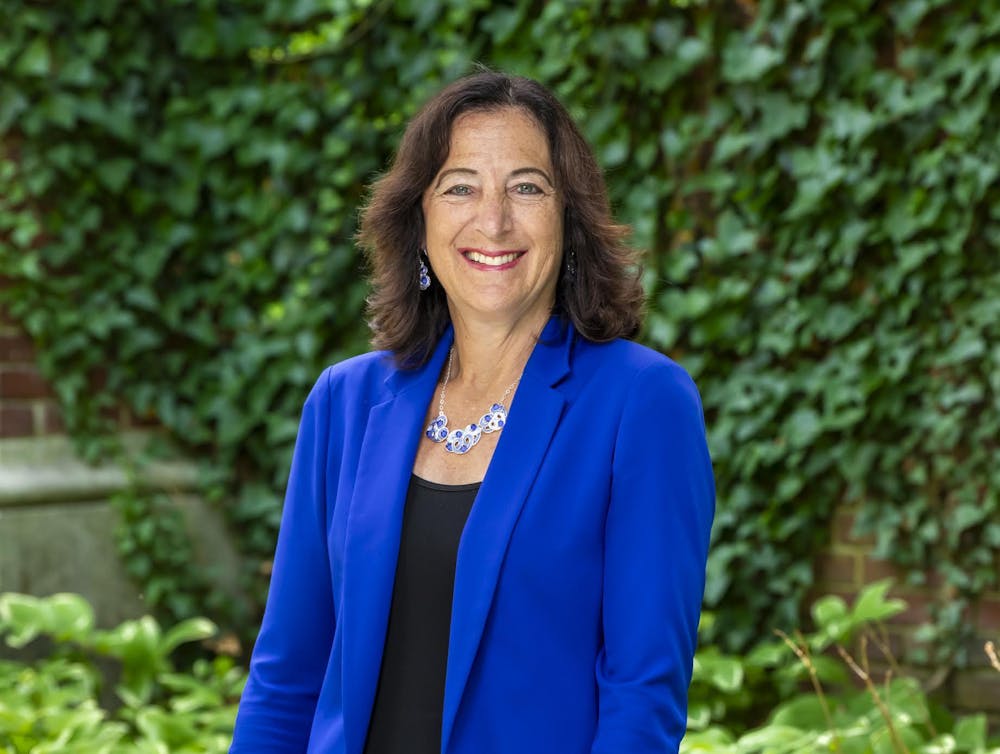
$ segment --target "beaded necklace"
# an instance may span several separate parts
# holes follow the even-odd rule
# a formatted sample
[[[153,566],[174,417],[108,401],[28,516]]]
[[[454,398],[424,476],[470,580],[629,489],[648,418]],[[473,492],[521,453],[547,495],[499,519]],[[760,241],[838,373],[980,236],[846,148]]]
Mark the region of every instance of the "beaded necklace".
[[[492,405],[489,411],[481,417],[479,421],[461,429],[449,430],[444,408],[446,390],[451,374],[455,347],[451,347],[448,363],[439,401],[439,414],[426,428],[425,435],[435,443],[445,442],[444,448],[448,453],[465,454],[479,442],[484,433],[500,432],[506,424],[507,414],[504,402],[519,382],[520,377],[508,386],[501,399]]]

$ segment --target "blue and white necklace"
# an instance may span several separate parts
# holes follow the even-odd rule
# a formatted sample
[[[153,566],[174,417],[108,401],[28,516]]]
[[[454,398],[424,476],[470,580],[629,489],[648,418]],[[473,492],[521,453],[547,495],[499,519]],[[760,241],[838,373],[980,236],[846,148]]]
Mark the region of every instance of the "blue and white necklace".
[[[426,427],[425,435],[435,443],[445,442],[444,449],[449,453],[464,454],[477,445],[483,434],[501,431],[506,424],[507,414],[504,402],[519,382],[520,377],[508,387],[499,401],[493,404],[490,409],[479,421],[461,429],[449,430],[444,409],[446,389],[451,376],[454,352],[454,346],[450,351],[445,377],[440,396],[438,416]]]

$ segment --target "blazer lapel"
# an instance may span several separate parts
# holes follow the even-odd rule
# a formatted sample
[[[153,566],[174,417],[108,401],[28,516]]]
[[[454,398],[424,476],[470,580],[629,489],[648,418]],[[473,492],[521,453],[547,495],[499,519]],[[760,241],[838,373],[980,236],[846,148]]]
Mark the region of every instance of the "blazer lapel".
[[[442,338],[429,362],[416,372],[394,372],[385,382],[392,396],[371,408],[364,436],[349,514],[345,550],[343,608],[341,616],[343,635],[343,681],[342,698],[346,752],[360,754],[363,748],[375,695],[383,651],[400,540],[404,503],[426,409],[453,336],[449,330]]]
[[[527,364],[493,457],[461,537],[456,568],[443,712],[442,751],[446,751],[464,690],[480,643],[509,540],[561,417],[566,400],[554,387],[569,371],[569,354],[574,335],[573,326],[564,326],[554,317],[546,327]]]

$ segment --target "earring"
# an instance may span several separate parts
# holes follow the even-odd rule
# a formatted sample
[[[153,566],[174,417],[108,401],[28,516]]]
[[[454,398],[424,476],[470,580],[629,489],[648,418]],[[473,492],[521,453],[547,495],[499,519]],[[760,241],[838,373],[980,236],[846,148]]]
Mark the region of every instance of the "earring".
[[[427,267],[419,253],[418,254],[419,287],[421,291],[425,291],[431,286],[431,281]]]

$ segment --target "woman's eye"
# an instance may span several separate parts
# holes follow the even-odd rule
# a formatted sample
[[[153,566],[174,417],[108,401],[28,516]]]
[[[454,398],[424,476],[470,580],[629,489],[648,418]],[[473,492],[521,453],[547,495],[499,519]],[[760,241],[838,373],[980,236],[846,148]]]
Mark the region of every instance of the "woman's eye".
[[[471,189],[468,185],[460,184],[451,187],[444,192],[446,194],[461,196],[466,196],[471,193]]]
[[[535,195],[543,193],[539,187],[532,183],[519,183],[514,186],[515,193],[522,195]]]

